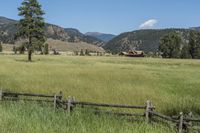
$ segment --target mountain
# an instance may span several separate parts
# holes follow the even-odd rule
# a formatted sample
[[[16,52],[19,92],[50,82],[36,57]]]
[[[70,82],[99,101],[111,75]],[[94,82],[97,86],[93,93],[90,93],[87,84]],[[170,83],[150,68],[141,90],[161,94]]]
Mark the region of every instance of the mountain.
[[[51,39],[47,39],[47,43],[48,43],[51,49],[56,49],[58,51],[63,51],[61,52],[67,51],[65,52],[70,51],[79,51],[83,50],[85,51],[86,49],[90,51],[96,52],[96,51],[100,52],[104,52],[106,51],[102,48],[100,47],[95,46],[97,45],[92,45],[88,43],[84,42],[80,42],[76,43],[72,42],[68,42],[64,41]]]
[[[2,39],[3,42],[7,42],[12,43],[14,42],[14,34],[17,30],[16,27],[17,21],[3,17],[0,17],[0,33],[3,33],[4,35]]]
[[[189,38],[189,34],[191,30],[197,30],[197,27],[196,29],[192,28],[194,29],[156,29],[138,30],[130,32],[123,33],[113,39],[104,45],[103,48],[108,51],[110,51],[114,53],[118,53],[122,51],[135,50],[141,50],[147,52],[154,52],[158,49],[159,45],[160,38],[163,36],[172,32],[176,32],[180,34],[186,44]]]
[[[94,37],[102,41],[107,42],[111,40],[115,37],[116,37],[116,35],[110,34],[101,33],[97,32],[88,32],[84,34],[88,36]]]
[[[200,27],[192,27],[189,29],[194,30],[200,31]]]
[[[48,38],[56,40],[58,40],[66,42],[70,42],[71,44],[76,43],[83,44],[88,43],[86,44],[94,45],[98,47],[100,47],[105,44],[104,43],[104,42],[100,40],[90,36],[87,36],[83,34],[76,29],[68,28],[63,28],[59,26],[47,23],[46,22],[45,29],[45,33],[47,37]],[[15,35],[17,31],[17,27],[18,21],[3,17],[0,17],[0,32],[3,32],[3,40],[2,38],[3,43],[12,44],[10,43],[15,43]]]
[[[56,40],[60,40],[64,41],[77,43],[80,42],[84,42],[95,45],[100,46],[101,46],[105,43],[104,42],[100,40],[93,37],[87,36],[80,32],[79,31],[79,30],[71,28],[63,28],[56,25],[50,24],[47,23],[45,27],[46,27],[45,29],[47,38],[51,38]]]

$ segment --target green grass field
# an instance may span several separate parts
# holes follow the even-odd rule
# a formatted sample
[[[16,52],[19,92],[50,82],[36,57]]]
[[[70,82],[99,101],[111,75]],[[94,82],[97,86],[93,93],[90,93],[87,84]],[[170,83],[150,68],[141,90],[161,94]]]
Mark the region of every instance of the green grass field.
[[[181,111],[187,112],[191,111],[198,116],[200,115],[200,68],[200,60],[171,60],[144,58],[103,57],[81,57],[59,56],[33,56],[34,61],[30,63],[26,61],[27,56],[8,56],[0,55],[0,87],[5,88],[9,91],[43,93],[52,94],[61,91],[67,96],[75,96],[77,100],[84,101],[106,103],[126,104],[135,105],[144,105],[146,100],[151,100],[156,107],[156,111],[169,115],[177,114]],[[161,133],[171,133],[172,131],[164,126],[148,125],[143,123],[131,122],[125,119],[121,119],[107,116],[97,116],[89,114],[75,113],[70,117],[65,113],[61,111],[55,114],[51,107],[45,107],[37,105],[30,106],[22,103],[5,105],[3,102],[0,106],[0,132],[18,132],[22,133],[33,132],[89,132],[93,133],[94,132],[116,132]]]

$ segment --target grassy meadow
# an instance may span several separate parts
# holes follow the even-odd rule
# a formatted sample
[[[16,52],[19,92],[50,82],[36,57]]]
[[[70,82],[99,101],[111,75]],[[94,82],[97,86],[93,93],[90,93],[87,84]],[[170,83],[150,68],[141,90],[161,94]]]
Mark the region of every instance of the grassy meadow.
[[[30,63],[25,60],[27,60],[25,55],[12,56],[4,55],[0,55],[0,87],[10,91],[23,92],[45,93],[50,94],[56,93],[60,91],[64,93],[65,97],[70,96],[75,96],[77,100],[84,101],[106,103],[128,104],[133,105],[144,105],[146,100],[151,100],[156,107],[156,111],[169,115],[177,114],[181,111],[187,112],[191,111],[198,116],[200,115],[200,68],[200,60],[171,60],[144,58],[107,57],[92,57],[58,56],[33,56],[34,61]],[[143,123],[131,122],[129,120],[106,116],[96,116],[91,114],[75,112],[70,118],[65,112],[61,111],[55,114],[52,108],[47,105],[27,105],[23,103],[15,104],[7,104],[2,103],[0,109],[0,132],[18,132],[22,133],[33,132],[82,132],[86,133],[91,132],[116,132],[161,133],[169,133],[174,132],[164,126],[151,125],[147,125]],[[48,106],[44,108],[43,106]]]

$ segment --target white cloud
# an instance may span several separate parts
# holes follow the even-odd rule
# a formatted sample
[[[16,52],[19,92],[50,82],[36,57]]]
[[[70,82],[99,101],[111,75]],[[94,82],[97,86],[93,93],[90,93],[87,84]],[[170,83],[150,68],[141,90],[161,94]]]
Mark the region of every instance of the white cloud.
[[[150,29],[154,27],[154,25],[158,23],[159,22],[155,19],[151,19],[149,20],[148,20],[143,23],[139,26],[139,29]]]

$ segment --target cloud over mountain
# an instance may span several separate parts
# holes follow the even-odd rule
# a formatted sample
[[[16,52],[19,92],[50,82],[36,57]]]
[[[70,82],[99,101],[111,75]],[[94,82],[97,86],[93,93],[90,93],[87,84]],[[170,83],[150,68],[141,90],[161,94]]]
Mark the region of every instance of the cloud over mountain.
[[[143,23],[139,26],[139,29],[150,29],[154,27],[156,23],[157,25],[158,21],[159,20],[153,19],[149,19],[151,20],[148,20]]]

